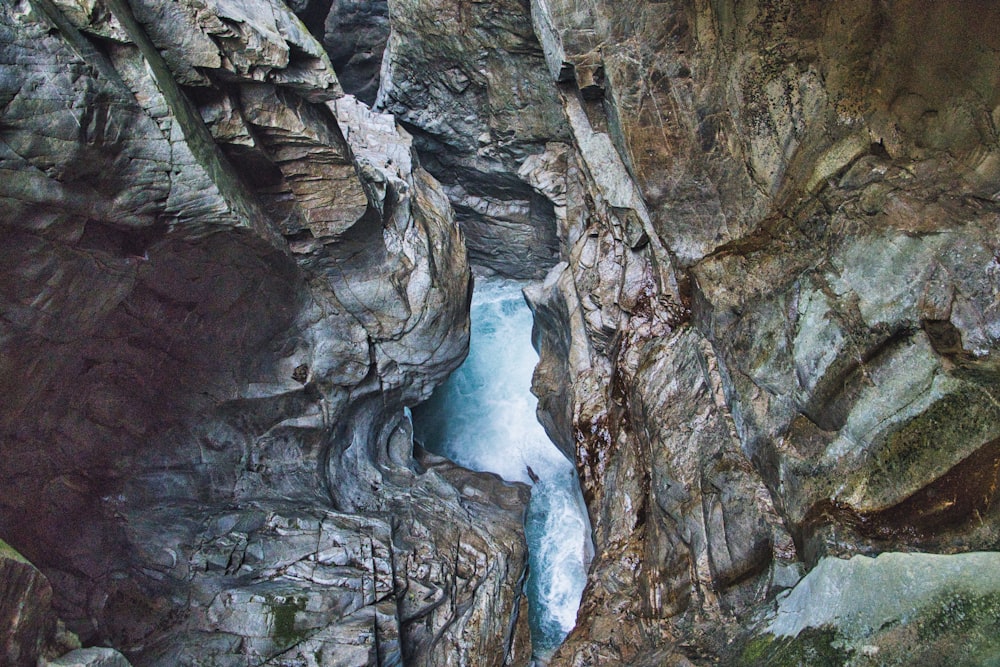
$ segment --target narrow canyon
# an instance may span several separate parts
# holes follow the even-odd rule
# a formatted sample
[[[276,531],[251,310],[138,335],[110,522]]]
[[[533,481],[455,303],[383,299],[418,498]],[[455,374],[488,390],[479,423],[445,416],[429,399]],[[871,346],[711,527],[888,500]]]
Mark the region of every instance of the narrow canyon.
[[[708,666],[1000,665],[1000,36],[1000,5],[990,0],[344,0],[2,0],[0,17],[0,665],[13,667]],[[472,397],[463,384],[509,377],[529,386],[497,384]],[[478,336],[517,354],[477,348]]]

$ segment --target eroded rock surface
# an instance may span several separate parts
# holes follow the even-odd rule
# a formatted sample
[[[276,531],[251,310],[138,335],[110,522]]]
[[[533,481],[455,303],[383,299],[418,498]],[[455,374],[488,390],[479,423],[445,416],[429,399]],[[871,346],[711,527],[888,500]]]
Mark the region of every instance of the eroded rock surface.
[[[849,559],[825,558],[788,594],[781,597],[761,636],[746,644],[735,664],[777,664],[806,660],[816,663],[856,665],[897,664],[901,658],[918,663],[932,663],[944,654],[960,664],[988,664],[997,656],[998,588],[997,578],[983,575],[997,568],[997,552],[977,552],[949,555],[888,552],[873,558],[858,555]]]
[[[577,625],[552,664],[905,664],[911,647],[955,665],[995,658],[995,590],[965,584],[990,575],[1000,542],[1000,368],[997,363],[1000,279],[1000,61],[993,2],[665,1],[624,5],[604,0],[434,1],[16,0],[0,6],[0,252],[5,260],[0,333],[0,532],[49,578],[55,610],[86,643],[115,645],[137,664],[526,664],[521,521],[525,492],[421,454],[415,459],[403,407],[420,401],[461,361],[467,346],[468,258],[505,275],[546,277],[526,292],[536,316],[538,417],[561,449],[576,460],[593,523],[596,555]],[[888,601],[919,593],[919,610],[888,610],[860,629],[812,611],[849,609],[874,587]],[[912,583],[933,569],[954,595]]]
[[[534,35],[526,5],[518,0],[485,3],[466,0],[390,0],[391,30],[383,63],[382,82],[376,106],[393,114],[415,133],[424,166],[442,182],[466,234],[473,262],[512,277],[540,277],[558,260],[559,250],[556,220],[551,201],[538,193],[518,173],[526,158],[542,152],[547,142],[567,139],[568,133],[554,90],[547,80],[541,49]]]
[[[410,136],[392,120],[343,95],[326,52],[289,7],[279,2],[23,1],[0,6],[2,251],[8,270],[3,284],[0,532],[49,577],[56,612],[86,645],[114,645],[136,665],[500,664],[526,662],[520,585],[526,563],[521,522],[526,492],[437,461],[416,462],[404,407],[422,400],[462,359],[467,349],[470,276],[463,239],[444,191],[413,159]]]
[[[44,663],[44,667],[131,667],[130,664],[120,652],[109,648],[79,648],[53,660]]]
[[[53,657],[80,646],[75,637],[66,632],[52,607],[53,592],[48,579],[24,557],[4,542],[0,540],[0,640],[0,656],[5,664],[14,667],[33,667],[47,657]]]
[[[998,548],[997,370],[997,135],[993,125],[999,99],[995,44],[980,28],[986,6],[845,3],[645,3],[628,9],[602,1],[535,0],[532,19],[574,136],[557,200],[578,230],[542,287],[527,294],[535,308],[542,361],[534,379],[543,423],[564,449],[575,453],[594,525],[597,556],[576,629],[554,659],[554,664],[684,664],[741,659],[727,642],[748,633],[749,619],[822,559],[911,549],[946,554]],[[876,660],[903,660],[906,643],[887,642]],[[942,651],[962,659],[954,630],[942,629]],[[868,664],[858,645],[829,664]],[[770,665],[781,657],[773,650],[757,656]],[[979,633],[975,650],[994,650]],[[843,570],[844,586],[854,585],[853,571]]]
[[[323,26],[323,43],[344,89],[369,105],[373,104],[379,89],[383,57],[390,29],[388,0],[334,0],[326,3],[330,7]]]

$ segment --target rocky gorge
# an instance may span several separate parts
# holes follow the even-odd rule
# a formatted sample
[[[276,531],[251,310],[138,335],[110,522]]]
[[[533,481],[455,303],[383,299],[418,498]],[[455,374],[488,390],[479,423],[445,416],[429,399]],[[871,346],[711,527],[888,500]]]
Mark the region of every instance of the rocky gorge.
[[[628,4],[596,0],[9,0],[0,6],[0,246],[5,268],[0,295],[0,663],[13,665],[530,665],[524,519],[528,487],[460,468],[415,444],[406,409],[422,402],[462,361],[468,349],[472,270],[534,280],[524,293],[533,312],[539,421],[578,471],[592,527],[594,554],[575,629],[551,658],[551,665],[983,665],[1000,660],[1000,349],[1000,8],[988,1],[653,0]]]

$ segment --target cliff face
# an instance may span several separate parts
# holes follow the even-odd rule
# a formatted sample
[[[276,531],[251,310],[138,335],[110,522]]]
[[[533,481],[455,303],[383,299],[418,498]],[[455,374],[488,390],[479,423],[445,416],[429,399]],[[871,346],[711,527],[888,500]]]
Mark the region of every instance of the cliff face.
[[[567,209],[584,208],[585,230],[543,288],[532,294],[541,328],[543,360],[535,380],[550,431],[576,456],[593,516],[597,557],[577,629],[556,658],[571,664],[669,664],[711,656],[752,665],[815,654],[836,663],[904,660],[910,641],[971,661],[998,648],[981,634],[967,651],[953,635],[908,635],[935,606],[913,588],[913,560],[876,560],[897,578],[887,595],[911,600],[902,630],[848,628],[831,617],[796,628],[828,633],[804,648],[767,625],[747,644],[747,619],[825,558],[899,551],[945,554],[998,548],[997,347],[998,104],[996,38],[981,27],[997,13],[989,4],[907,3],[644,3],[625,13],[612,3],[541,0],[532,4],[535,23],[574,134],[571,169],[566,172]],[[957,579],[948,580],[963,595],[985,574],[955,556]],[[833,586],[849,587],[863,578],[864,560],[853,559]],[[848,612],[852,600],[830,593],[807,604]],[[991,610],[989,593],[967,593]],[[990,611],[970,623],[991,625]]]
[[[467,348],[470,278],[463,238],[441,186],[413,161],[410,136],[392,121],[343,96],[327,55],[290,9],[272,2],[83,3],[30,0],[0,7],[3,114],[0,199],[4,257],[0,533],[44,572],[52,584],[56,612],[84,642],[111,643],[139,664],[297,664],[454,663],[502,664],[526,649],[513,641],[526,632],[518,584],[526,563],[520,524],[525,492],[433,460],[414,461],[403,407],[422,400],[462,359]]]
[[[412,452],[404,406],[419,402],[463,359],[468,335],[469,260],[506,275],[546,277],[529,290],[541,360],[534,379],[541,422],[581,472],[597,552],[577,626],[552,664],[903,664],[913,653],[973,665],[997,654],[998,590],[990,577],[1000,545],[1000,515],[994,501],[1000,472],[999,294],[1000,67],[994,3],[714,1],[615,3],[604,0],[437,1],[19,0],[0,6],[0,230],[8,277],[1,283],[0,534],[48,576],[56,612],[85,642],[113,644],[138,664],[525,664],[523,491]],[[28,644],[51,642],[53,619],[44,615]]]
[[[423,164],[442,182],[466,235],[471,260],[481,266],[514,277],[540,277],[558,260],[559,248],[555,214],[550,200],[534,191],[516,172],[527,156],[540,152],[547,141],[567,138],[567,129],[556,95],[547,78],[542,55],[523,2],[516,0],[484,3],[461,0],[389,0],[392,27],[383,61],[382,80],[376,107],[389,112],[414,131]]]

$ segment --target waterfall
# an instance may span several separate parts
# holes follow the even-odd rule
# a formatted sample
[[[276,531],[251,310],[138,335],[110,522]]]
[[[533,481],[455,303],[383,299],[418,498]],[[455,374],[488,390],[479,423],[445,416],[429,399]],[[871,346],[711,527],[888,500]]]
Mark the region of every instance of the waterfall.
[[[525,524],[529,553],[528,593],[532,639],[536,657],[544,660],[562,641],[574,625],[592,551],[589,522],[573,464],[552,444],[535,416],[536,399],[530,392],[531,375],[538,358],[530,341],[532,315],[521,294],[522,282],[497,279],[479,279],[472,300],[472,330],[469,358],[427,402],[413,409],[415,436],[428,449],[471,469],[498,474],[508,481],[519,481],[533,486]],[[529,465],[538,481],[532,481]]]

